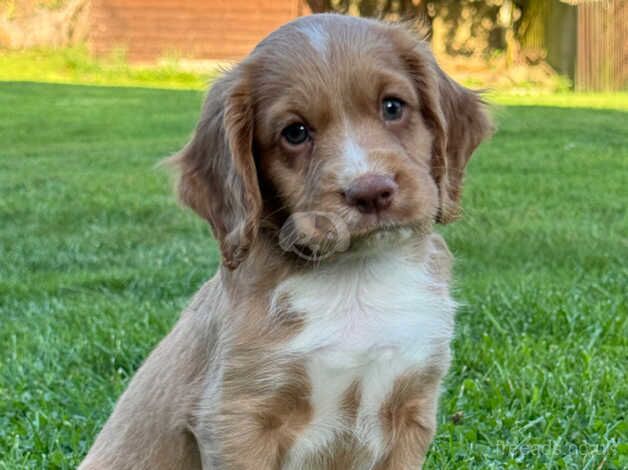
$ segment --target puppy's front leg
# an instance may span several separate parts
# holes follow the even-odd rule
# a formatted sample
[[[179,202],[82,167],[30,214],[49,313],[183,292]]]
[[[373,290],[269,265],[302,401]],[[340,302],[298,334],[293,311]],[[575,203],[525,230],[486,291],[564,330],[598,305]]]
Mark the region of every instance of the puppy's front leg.
[[[311,420],[313,411],[309,399],[309,389],[303,382],[296,365],[283,364],[279,361],[264,365],[251,359],[245,363],[254,364],[248,373],[241,370],[231,373],[227,371],[217,394],[211,393],[205,395],[198,409],[202,413],[198,416],[195,432],[201,451],[204,468],[243,470],[277,470],[281,468],[293,444]],[[255,371],[267,371],[275,366],[279,368],[267,376],[263,374],[256,377]],[[282,383],[277,388],[268,386],[269,383]]]
[[[436,429],[436,412],[438,396],[438,385],[440,381],[440,374],[436,373],[432,376],[418,373],[398,379],[388,401],[384,405],[381,410],[382,429],[388,442],[389,452],[376,468],[378,470],[414,470],[422,468],[423,463]]]

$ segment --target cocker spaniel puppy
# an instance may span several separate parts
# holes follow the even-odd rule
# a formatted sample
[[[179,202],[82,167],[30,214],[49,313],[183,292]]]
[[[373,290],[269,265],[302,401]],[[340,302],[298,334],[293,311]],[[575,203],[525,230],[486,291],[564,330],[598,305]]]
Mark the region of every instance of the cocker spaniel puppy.
[[[209,222],[222,252],[222,264],[216,275],[201,288],[170,334],[155,349],[131,381],[80,469],[415,469],[421,466],[433,436],[440,382],[449,365],[455,305],[449,294],[451,256],[442,238],[432,232],[433,224],[451,222],[457,215],[465,164],[491,127],[479,96],[450,80],[437,65],[427,45],[403,26],[339,15],[315,15],[294,20],[265,38],[247,58],[212,85],[192,140],[172,160],[180,171],[179,192],[182,201]]]

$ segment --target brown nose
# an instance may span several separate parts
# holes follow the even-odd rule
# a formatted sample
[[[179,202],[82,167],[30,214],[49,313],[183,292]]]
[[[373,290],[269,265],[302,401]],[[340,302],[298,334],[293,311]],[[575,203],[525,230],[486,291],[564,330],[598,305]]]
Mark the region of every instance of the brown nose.
[[[395,193],[398,187],[394,180],[388,176],[376,174],[368,174],[359,177],[354,180],[346,191],[345,196],[346,201],[349,205],[357,208],[360,212],[369,214],[383,211],[389,208],[392,203]]]

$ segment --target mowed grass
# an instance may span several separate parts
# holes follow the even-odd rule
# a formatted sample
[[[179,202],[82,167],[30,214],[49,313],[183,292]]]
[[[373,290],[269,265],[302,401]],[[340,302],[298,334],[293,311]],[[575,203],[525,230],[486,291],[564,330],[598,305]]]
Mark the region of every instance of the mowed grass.
[[[479,150],[470,164],[464,199],[465,218],[443,231],[457,259],[455,296],[463,305],[458,316],[454,362],[441,399],[438,433],[425,468],[442,469],[526,468],[619,469],[628,467],[626,362],[628,357],[627,272],[628,94],[606,95],[601,104],[595,96],[534,98],[496,97],[497,135]],[[158,340],[167,332],[190,296],[217,269],[217,248],[204,223],[175,204],[168,173],[154,165],[184,144],[197,119],[202,92],[1,82],[0,88],[0,469],[73,468],[80,461],[129,379]]]

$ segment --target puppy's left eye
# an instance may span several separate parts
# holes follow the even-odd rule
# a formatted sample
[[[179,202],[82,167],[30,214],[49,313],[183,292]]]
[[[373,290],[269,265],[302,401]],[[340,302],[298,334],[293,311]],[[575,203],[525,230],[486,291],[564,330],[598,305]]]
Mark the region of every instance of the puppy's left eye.
[[[310,137],[308,129],[302,122],[298,122],[290,125],[284,128],[281,133],[282,137],[292,146],[297,146],[302,144],[306,142]]]
[[[385,121],[395,121],[400,119],[403,115],[405,104],[402,100],[396,98],[388,97],[382,100],[382,116]]]

